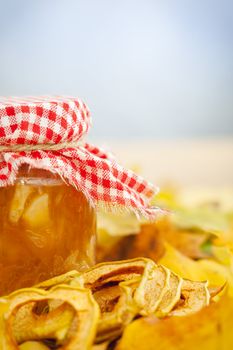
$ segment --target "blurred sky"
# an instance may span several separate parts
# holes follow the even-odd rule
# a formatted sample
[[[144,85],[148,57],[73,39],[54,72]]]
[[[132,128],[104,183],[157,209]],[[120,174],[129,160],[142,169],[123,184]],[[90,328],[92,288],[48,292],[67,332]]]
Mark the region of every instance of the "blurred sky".
[[[38,0],[0,0],[0,95],[64,94],[80,96],[86,101],[92,113],[93,123],[92,138],[108,139],[129,138],[183,138],[213,136],[233,136],[233,0],[219,0]]]

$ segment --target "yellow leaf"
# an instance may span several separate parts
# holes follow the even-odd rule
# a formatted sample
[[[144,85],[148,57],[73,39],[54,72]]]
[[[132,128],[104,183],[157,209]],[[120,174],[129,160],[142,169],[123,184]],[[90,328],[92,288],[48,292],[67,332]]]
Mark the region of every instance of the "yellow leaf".
[[[220,286],[226,283],[227,282],[228,287],[228,291],[231,296],[233,296],[233,276],[232,272],[230,268],[219,263],[211,259],[203,259],[196,262],[197,265],[202,272],[202,273],[205,277],[206,280],[208,280],[210,285],[213,286]]]
[[[181,253],[173,247],[167,243],[165,243],[165,252],[164,256],[158,262],[162,264],[173,271],[180,276],[187,279],[199,281],[208,281],[210,286],[222,286],[227,282],[228,286],[229,286],[228,290],[231,296],[233,293],[233,280],[232,265],[228,266],[223,265],[213,259],[202,259],[195,261],[187,257]]]
[[[122,337],[117,346],[116,350],[195,350],[199,349],[212,350],[229,350],[233,349],[232,317],[233,309],[233,299],[224,295],[219,302],[211,304],[197,313],[191,315],[179,317],[170,317],[160,320],[153,316],[139,319],[127,326]]]
[[[165,246],[165,252],[161,259],[160,258],[159,263],[165,266],[170,269],[178,275],[183,278],[186,278],[192,280],[203,281],[205,280],[205,276],[200,270],[195,261],[189,258],[181,253],[169,244],[165,242],[164,244]]]

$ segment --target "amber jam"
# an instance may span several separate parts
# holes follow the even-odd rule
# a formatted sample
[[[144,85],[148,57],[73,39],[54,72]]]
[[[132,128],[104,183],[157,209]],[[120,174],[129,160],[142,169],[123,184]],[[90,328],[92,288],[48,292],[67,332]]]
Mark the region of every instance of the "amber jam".
[[[41,281],[73,269],[82,270],[92,265],[95,259],[96,223],[96,217],[95,210],[91,207],[83,193],[64,183],[59,177],[44,170],[33,169],[23,166],[19,171],[17,180],[14,185],[0,188],[0,295],[6,294],[16,289],[33,285]]]

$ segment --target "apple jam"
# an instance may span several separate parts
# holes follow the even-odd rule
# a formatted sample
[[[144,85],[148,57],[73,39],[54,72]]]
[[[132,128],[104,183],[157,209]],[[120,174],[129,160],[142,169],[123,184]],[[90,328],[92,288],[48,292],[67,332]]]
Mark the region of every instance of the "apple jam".
[[[16,289],[33,285],[39,282],[74,269],[82,270],[94,264],[95,259],[96,225],[96,213],[82,192],[78,191],[73,187],[65,183],[56,175],[44,170],[34,169],[29,170],[28,166],[23,166],[18,173],[18,177],[14,185],[0,188],[0,295],[6,294]]]

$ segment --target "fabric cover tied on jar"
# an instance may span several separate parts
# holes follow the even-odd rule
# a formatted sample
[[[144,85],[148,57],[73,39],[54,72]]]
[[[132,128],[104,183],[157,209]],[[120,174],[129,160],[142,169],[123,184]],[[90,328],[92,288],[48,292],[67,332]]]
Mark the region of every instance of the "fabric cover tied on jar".
[[[88,107],[78,97],[44,96],[42,97],[0,97],[0,187],[9,185],[14,183],[20,165],[27,164],[34,168],[44,169],[57,174],[67,183],[82,191],[93,206],[102,206],[108,209],[128,209],[133,211],[137,216],[141,215],[151,219],[155,218],[157,214],[162,212],[161,208],[149,207],[149,201],[156,191],[153,185],[131,171],[124,168],[116,162],[114,158],[100,148],[83,141],[91,127],[91,119]]]

